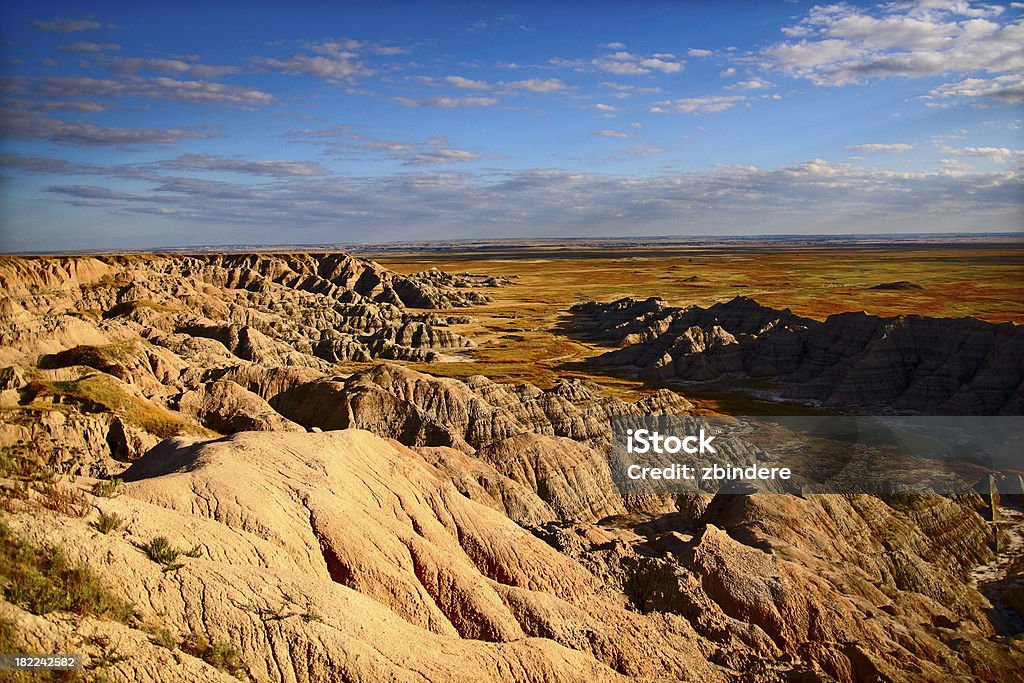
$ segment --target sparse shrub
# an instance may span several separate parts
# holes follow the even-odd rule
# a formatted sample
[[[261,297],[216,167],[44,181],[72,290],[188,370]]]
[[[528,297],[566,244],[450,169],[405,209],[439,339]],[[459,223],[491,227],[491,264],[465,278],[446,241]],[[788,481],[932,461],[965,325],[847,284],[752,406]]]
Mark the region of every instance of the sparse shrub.
[[[49,482],[36,485],[35,489],[42,497],[39,503],[45,508],[64,515],[75,517],[85,517],[90,510],[84,493],[79,489],[54,482]]]
[[[109,637],[95,635],[89,638],[89,642],[99,649],[99,653],[90,658],[87,668],[93,671],[101,670],[97,672],[96,680],[102,680],[107,679],[106,673],[101,671],[114,665],[127,660],[128,656],[122,654],[117,651],[116,647],[112,646]]]
[[[214,667],[224,671],[237,678],[244,680],[249,679],[249,668],[242,659],[240,650],[232,644],[224,641],[211,642],[205,635],[191,634],[181,644],[182,651],[197,657]]]
[[[132,605],[109,593],[88,565],[83,562],[72,565],[60,546],[38,548],[14,536],[9,527],[0,522],[0,578],[5,585],[3,592],[5,598],[35,614],[45,614],[56,610],[101,617],[129,623],[135,615]]]
[[[100,511],[98,519],[91,525],[98,531],[106,535],[119,530],[124,526],[125,520],[115,512],[107,513]]]
[[[151,640],[152,643],[160,647],[173,651],[178,648],[178,640],[172,632],[165,628],[160,628],[155,631]]]
[[[153,561],[163,566],[163,571],[173,571],[185,566],[177,561],[180,556],[195,558],[200,556],[201,550],[198,545],[188,552],[174,547],[166,537],[160,536],[152,539],[147,544],[140,546],[141,550]]]
[[[0,447],[0,476],[21,481],[53,481],[54,473],[43,460],[39,453],[39,449],[29,442],[19,441],[9,446]]]
[[[93,484],[91,491],[94,496],[109,498],[116,497],[120,492],[119,488],[123,481],[117,477],[112,479],[99,481]]]

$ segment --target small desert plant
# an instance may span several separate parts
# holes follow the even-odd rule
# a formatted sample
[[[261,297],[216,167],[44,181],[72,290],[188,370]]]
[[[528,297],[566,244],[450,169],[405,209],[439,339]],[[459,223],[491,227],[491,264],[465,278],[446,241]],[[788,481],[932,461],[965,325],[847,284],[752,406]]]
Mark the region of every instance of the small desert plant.
[[[245,680],[249,678],[249,669],[241,657],[241,651],[231,643],[220,641],[212,643],[207,637],[197,634],[190,634],[181,644],[182,651],[197,657],[214,667],[224,671],[237,678]]]
[[[179,569],[185,566],[177,561],[180,556],[195,558],[200,556],[201,550],[198,545],[188,552],[174,547],[166,537],[160,536],[152,539],[146,544],[139,547],[152,561],[162,565],[165,572]]]
[[[54,473],[42,459],[39,453],[39,449],[29,442],[19,441],[11,445],[0,447],[0,476],[23,481],[52,481]]]
[[[92,523],[93,528],[104,534],[109,534],[118,531],[123,527],[125,520],[115,512],[107,513],[100,511],[97,521]]]
[[[61,547],[37,547],[15,537],[9,527],[0,522],[0,583],[6,584],[3,593],[5,598],[35,614],[45,614],[56,610],[73,612],[80,615],[93,615],[128,623],[134,618],[134,610],[130,604],[111,594],[102,584],[88,565],[82,562],[72,565]]]
[[[298,616],[306,623],[323,620],[321,616],[313,608],[312,603],[307,597],[305,609],[301,608],[290,595],[284,593],[281,603],[275,608],[269,606],[263,607],[250,603],[242,607],[254,613],[264,621],[271,621],[282,620]]]
[[[54,482],[49,482],[35,486],[36,491],[41,494],[40,504],[45,508],[64,515],[75,517],[83,517],[89,513],[89,507],[85,495],[81,490]]]
[[[172,651],[176,650],[179,644],[178,640],[172,632],[165,628],[160,628],[152,634],[151,642],[156,645]]]
[[[99,653],[90,657],[90,661],[87,668],[93,671],[106,669],[121,662],[126,661],[129,657],[118,652],[116,647],[112,646],[109,637],[95,635],[89,638],[89,643],[99,649]],[[102,680],[106,678],[105,672],[99,671],[97,675],[97,680]]]
[[[93,484],[91,491],[94,496],[101,497],[110,498],[114,497],[120,493],[119,487],[122,483],[122,479],[114,478],[112,479],[99,481]]]

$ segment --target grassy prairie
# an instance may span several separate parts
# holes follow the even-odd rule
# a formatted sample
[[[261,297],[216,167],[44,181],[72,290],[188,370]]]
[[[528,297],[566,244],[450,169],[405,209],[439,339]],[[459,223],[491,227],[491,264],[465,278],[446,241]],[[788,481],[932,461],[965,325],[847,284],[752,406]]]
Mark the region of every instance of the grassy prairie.
[[[866,246],[779,246],[647,247],[621,251],[566,246],[508,250],[392,253],[370,257],[398,272],[410,273],[434,266],[447,271],[520,276],[512,286],[485,290],[495,301],[470,312],[474,322],[455,329],[475,337],[481,345],[462,355],[476,362],[433,364],[421,368],[431,373],[459,377],[480,373],[501,381],[528,381],[548,387],[558,378],[578,376],[597,381],[617,395],[634,396],[650,389],[631,379],[589,375],[573,364],[604,349],[567,337],[561,330],[568,307],[580,301],[659,296],[674,305],[708,305],[742,295],[772,307],[789,308],[799,315],[820,319],[835,313],[860,310],[882,316],[914,314],[943,317],[973,316],[993,322],[1024,323],[1024,249],[1016,245],[874,245]],[[714,411],[722,398],[709,394],[700,404]],[[878,284],[911,283],[898,289],[874,289]]]

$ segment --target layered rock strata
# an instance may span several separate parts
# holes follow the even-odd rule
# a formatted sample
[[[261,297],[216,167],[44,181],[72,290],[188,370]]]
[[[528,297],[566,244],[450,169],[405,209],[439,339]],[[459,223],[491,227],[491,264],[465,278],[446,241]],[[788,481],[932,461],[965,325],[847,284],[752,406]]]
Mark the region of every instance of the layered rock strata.
[[[841,313],[820,321],[799,317],[788,309],[780,310],[762,306],[744,297],[707,307],[673,307],[658,299],[636,300],[627,298],[609,303],[588,302],[571,308],[575,328],[595,339],[622,347],[592,359],[593,368],[624,368],[650,380],[703,381],[743,377],[775,380],[783,398],[820,402],[824,406],[879,408],[935,414],[1024,414],[1024,328],[1010,323],[994,324],[972,318],[944,319],[912,315],[886,318],[860,313]]]

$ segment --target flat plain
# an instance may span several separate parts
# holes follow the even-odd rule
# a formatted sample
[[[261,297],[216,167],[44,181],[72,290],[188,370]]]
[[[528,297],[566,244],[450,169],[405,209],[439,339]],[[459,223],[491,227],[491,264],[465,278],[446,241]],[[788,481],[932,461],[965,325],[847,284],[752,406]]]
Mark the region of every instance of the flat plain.
[[[880,316],[916,315],[953,318],[970,316],[991,322],[1024,323],[1024,247],[1019,243],[974,243],[939,241],[908,243],[779,244],[763,243],[697,245],[625,244],[618,247],[542,243],[512,247],[424,249],[365,254],[396,272],[411,273],[430,268],[456,273],[464,271],[516,278],[513,285],[488,291],[493,301],[473,309],[472,322],[455,329],[478,340],[478,346],[461,354],[467,362],[422,364],[418,369],[454,378],[483,374],[501,381],[527,381],[546,388],[561,378],[578,377],[594,381],[626,399],[647,393],[655,387],[633,379],[581,368],[580,361],[608,350],[573,333],[567,315],[569,307],[582,301],[658,297],[675,306],[706,306],[742,295],[765,305],[819,320],[840,312],[861,311]],[[764,404],[746,395],[688,385],[686,395],[703,412],[780,412],[785,406]]]

